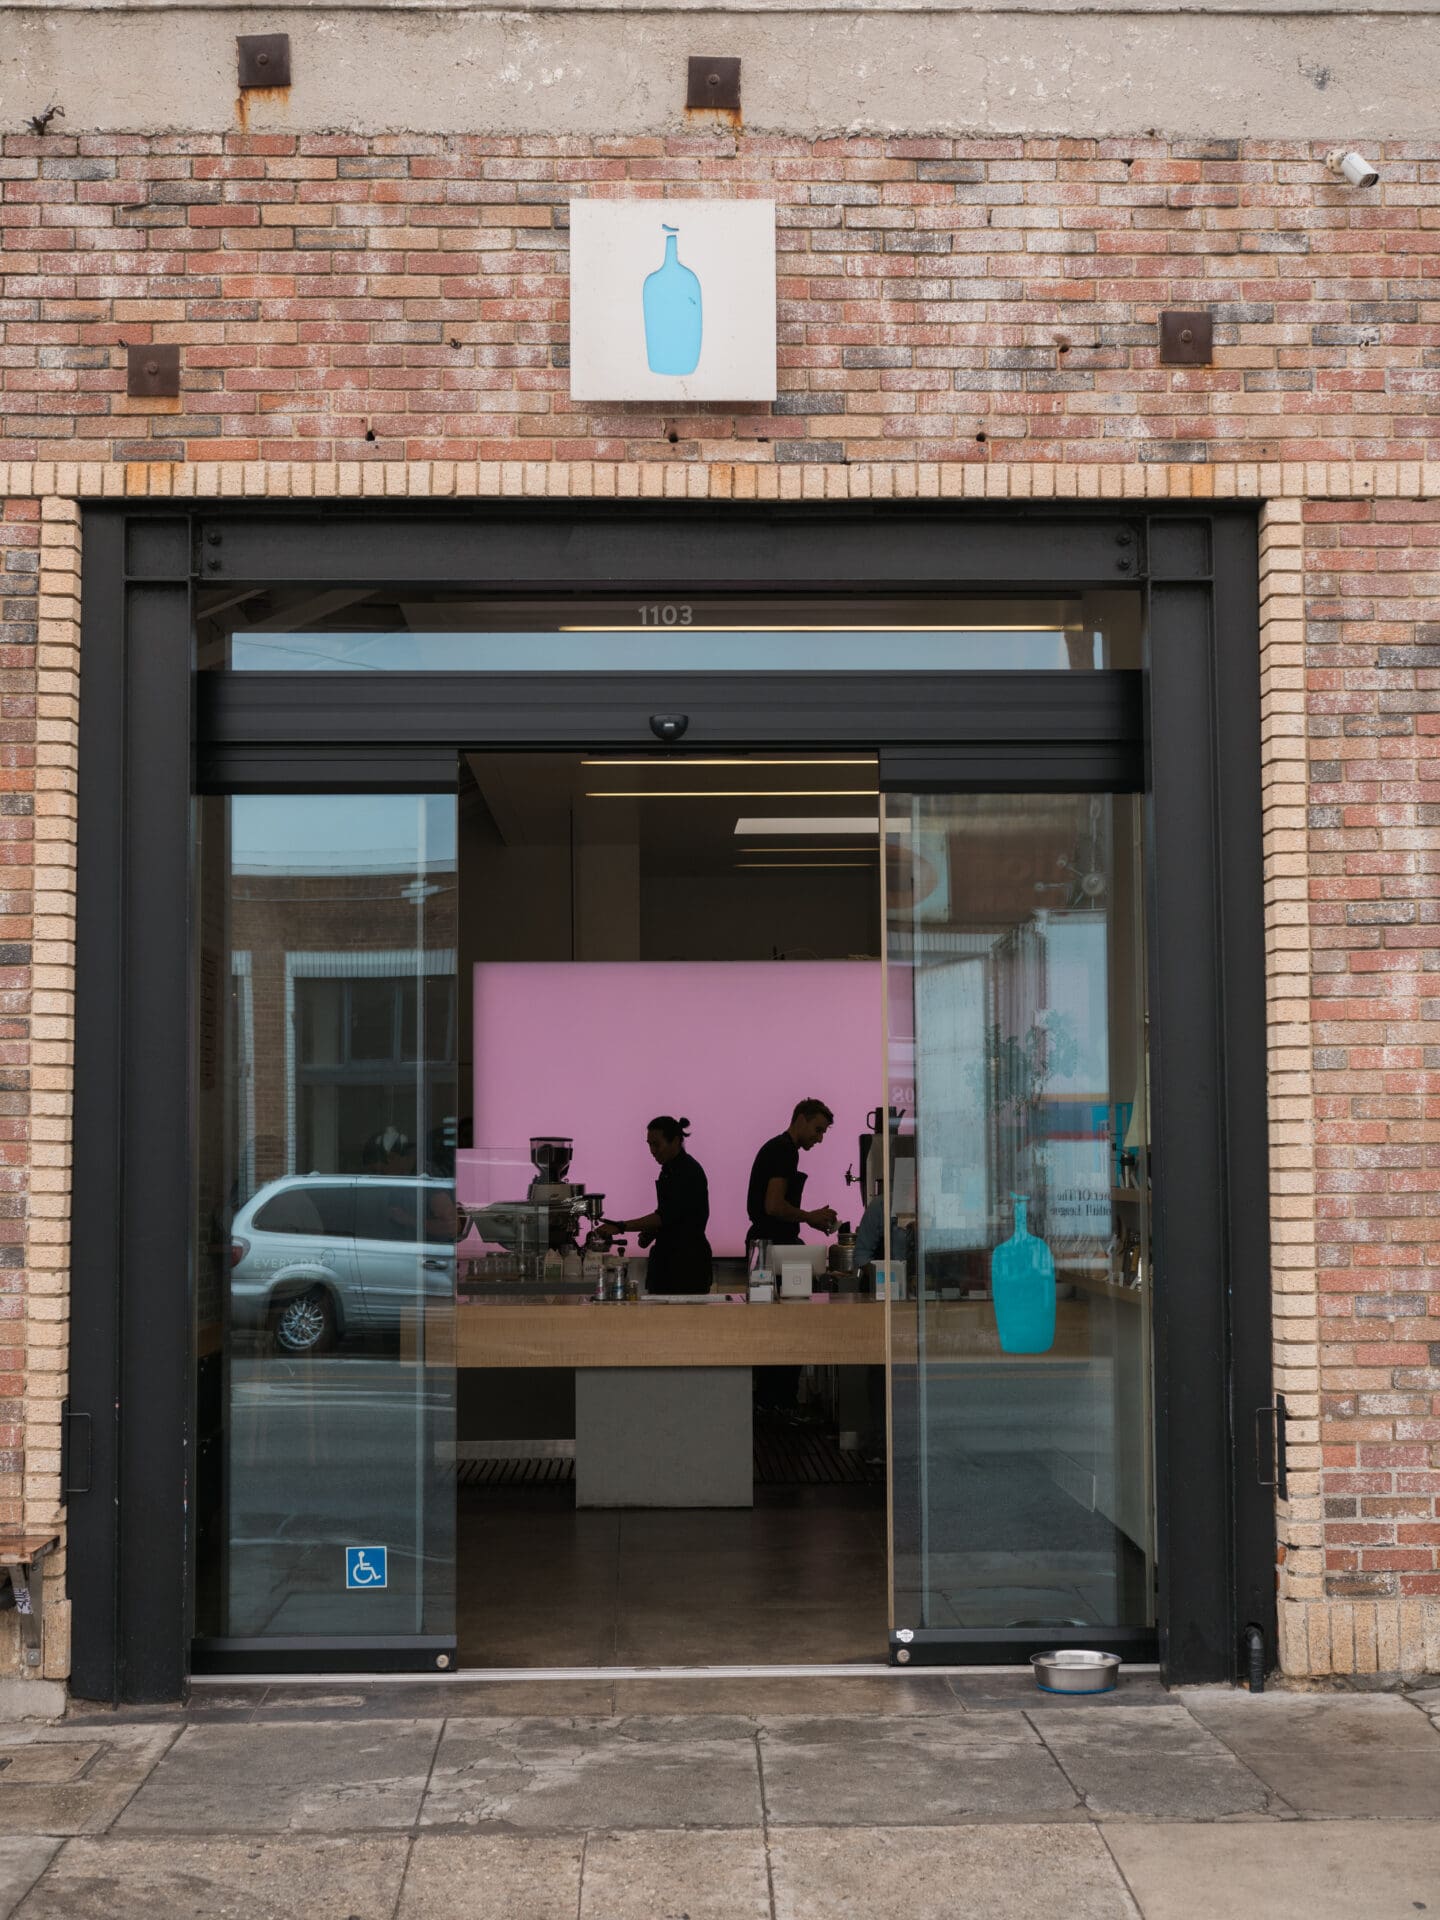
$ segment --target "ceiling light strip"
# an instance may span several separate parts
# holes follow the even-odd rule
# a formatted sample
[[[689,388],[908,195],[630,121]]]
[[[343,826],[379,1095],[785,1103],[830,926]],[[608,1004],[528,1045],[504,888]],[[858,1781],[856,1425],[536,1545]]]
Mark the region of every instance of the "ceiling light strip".
[[[879,815],[862,815],[808,816],[743,816],[737,819],[734,830],[735,837],[783,835],[796,837],[826,835],[866,837],[880,835]]]
[[[764,757],[747,755],[743,756],[716,757],[673,755],[636,758],[585,758],[579,763],[585,768],[661,768],[668,769],[702,767],[815,767],[854,766],[875,767],[877,763],[873,755],[834,758],[810,756]]]
[[[584,796],[588,799],[619,798],[648,800],[671,799],[713,799],[760,798],[779,799],[802,798],[874,798],[874,788],[855,789],[678,789],[600,790],[587,791]],[[856,831],[855,827],[847,827],[845,831]]]

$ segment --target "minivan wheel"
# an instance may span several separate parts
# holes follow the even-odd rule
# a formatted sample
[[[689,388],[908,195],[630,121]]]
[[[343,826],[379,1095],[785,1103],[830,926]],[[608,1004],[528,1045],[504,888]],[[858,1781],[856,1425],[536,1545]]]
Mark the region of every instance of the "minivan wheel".
[[[335,1309],[330,1294],[323,1286],[316,1285],[305,1292],[286,1299],[277,1307],[273,1324],[277,1351],[289,1355],[316,1354],[328,1350],[334,1343],[336,1331]]]

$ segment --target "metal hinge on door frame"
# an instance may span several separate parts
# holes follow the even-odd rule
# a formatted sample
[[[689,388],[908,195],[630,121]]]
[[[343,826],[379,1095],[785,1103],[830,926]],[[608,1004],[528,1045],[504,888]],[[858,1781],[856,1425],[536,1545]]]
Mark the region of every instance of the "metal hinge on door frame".
[[[1284,1394],[1276,1393],[1271,1403],[1255,1409],[1255,1425],[1258,1486],[1275,1489],[1278,1499],[1288,1499],[1288,1455],[1287,1432],[1288,1414]],[[1272,1420],[1271,1477],[1266,1478],[1262,1472],[1265,1456],[1260,1423],[1268,1416]]]

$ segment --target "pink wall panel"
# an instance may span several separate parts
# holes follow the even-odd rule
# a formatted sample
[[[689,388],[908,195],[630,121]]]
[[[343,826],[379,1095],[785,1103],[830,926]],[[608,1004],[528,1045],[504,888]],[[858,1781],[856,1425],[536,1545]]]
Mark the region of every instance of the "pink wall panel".
[[[644,1125],[656,1113],[687,1114],[692,1124],[690,1150],[706,1169],[712,1194],[711,1240],[717,1254],[741,1253],[746,1229],[745,1192],[751,1160],[761,1143],[787,1125],[796,1100],[815,1095],[832,1108],[837,1122],[824,1144],[802,1157],[806,1205],[832,1204],[844,1220],[859,1221],[858,1189],[844,1185],[868,1111],[883,1100],[883,1045],[879,962],[790,962],[778,963],[491,963],[474,967],[474,1096],[476,1161],[489,1150],[523,1148],[531,1134],[571,1135],[576,1143],[571,1177],[604,1194],[609,1211],[632,1217],[653,1206],[656,1169],[645,1148]],[[462,1153],[459,1174],[461,1200],[499,1198]]]

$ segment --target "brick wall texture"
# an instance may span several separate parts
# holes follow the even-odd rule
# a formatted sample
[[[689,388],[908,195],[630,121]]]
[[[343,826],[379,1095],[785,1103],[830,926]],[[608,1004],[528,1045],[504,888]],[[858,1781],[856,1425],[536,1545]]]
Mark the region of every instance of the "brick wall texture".
[[[1432,772],[1440,721],[1440,307],[1430,277],[1440,242],[1440,147],[1387,146],[1373,193],[1335,183],[1316,143],[1025,140],[515,139],[235,136],[0,138],[0,496],[0,610],[0,986],[0,1522],[18,1518],[23,1445],[34,1519],[54,1512],[53,1402],[63,1363],[69,946],[72,909],[75,514],[67,492],[573,492],[685,497],[1246,495],[1265,505],[1262,586],[1274,1257],[1278,1375],[1296,1414],[1292,1499],[1280,1514],[1283,1661],[1294,1674],[1440,1668],[1440,782]],[[779,400],[743,409],[575,404],[568,398],[566,204],[577,194],[773,196],[779,217]],[[1216,362],[1187,371],[1158,365],[1155,315],[1164,307],[1211,308]],[[184,365],[178,402],[125,398],[125,346],[179,342]],[[31,823],[37,743],[44,866],[38,1007],[30,1005]],[[42,667],[35,713],[38,568]]]
[[[7,136],[0,144],[4,266],[0,460],[531,460],[984,461],[1423,460],[1434,439],[1440,324],[1424,276],[1440,245],[1440,149],[1388,148],[1381,188],[1364,194],[1334,181],[1307,143],[1033,140],[519,139],[240,135],[183,138]],[[780,397],[772,408],[691,407],[673,419],[648,406],[577,404],[568,399],[566,220],[574,195],[772,195],[779,217]],[[1154,314],[1161,306],[1214,308],[1217,365],[1183,372],[1157,366]],[[122,346],[154,340],[180,343],[185,367],[180,402],[126,400]]]
[[[1440,1596],[1440,1080],[1440,614],[1440,501],[1310,501],[1305,512],[1316,1217],[1322,1380],[1325,1592],[1335,1598]]]

